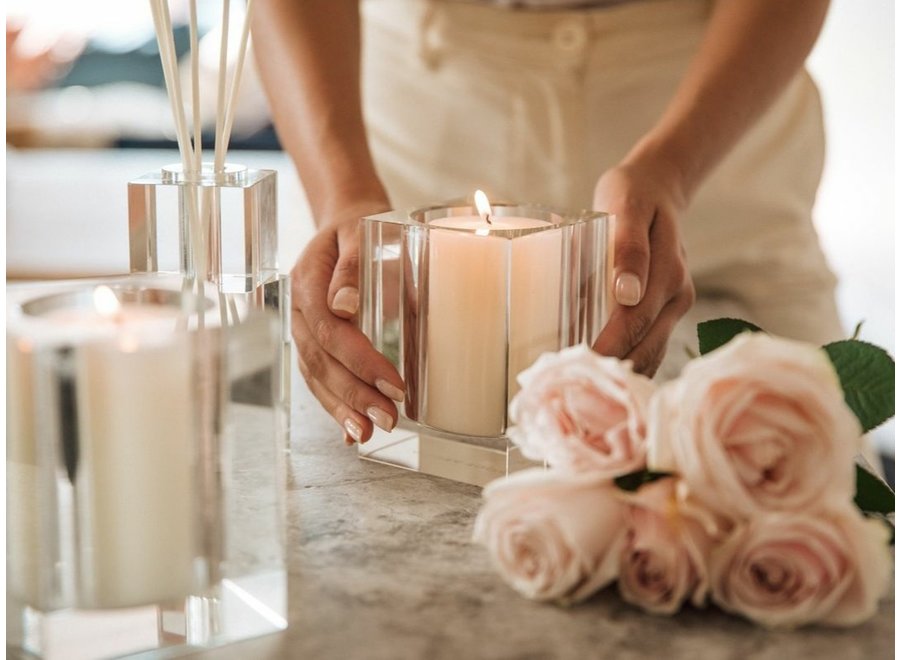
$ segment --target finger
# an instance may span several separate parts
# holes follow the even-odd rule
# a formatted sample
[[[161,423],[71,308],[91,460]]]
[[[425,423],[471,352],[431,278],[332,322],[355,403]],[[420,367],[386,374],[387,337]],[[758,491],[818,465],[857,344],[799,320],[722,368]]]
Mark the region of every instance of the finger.
[[[314,380],[308,381],[310,390],[323,407],[337,422],[342,427],[345,444],[356,442],[363,444],[371,438],[372,426],[370,422],[347,406],[343,402],[320,383]]]
[[[624,357],[633,362],[633,371],[651,377],[656,373],[666,354],[668,346],[668,341],[676,324],[690,308],[693,299],[693,295],[683,294],[670,301],[659,314],[652,328],[638,345]]]
[[[313,380],[320,384],[353,410],[364,415],[378,427],[389,432],[395,427],[397,419],[397,410],[395,404],[387,397],[349,372],[345,367],[319,347],[309,333],[309,329],[299,311],[295,311],[292,326],[295,341],[298,347],[298,352],[304,377],[309,381]]]
[[[295,310],[292,314],[292,334],[298,349],[298,366],[310,390],[323,407],[343,429],[345,442],[349,436],[353,441],[363,443],[370,437],[372,429],[369,421],[326,387],[320,380],[319,374],[323,372],[325,363],[324,352],[319,350],[310,350],[311,344],[305,334],[300,314]]]
[[[650,231],[650,239],[654,256],[649,270],[647,290],[641,302],[635,306],[615,306],[607,323],[594,344],[594,349],[601,354],[623,358],[642,342],[653,327],[659,314],[669,301],[679,294],[685,275],[684,267],[678,254],[673,253],[670,245],[679,241],[672,222],[655,222]]]
[[[622,359],[636,346],[641,343],[650,331],[662,307],[645,298],[644,302],[636,307],[616,307],[593,346],[594,350],[600,354],[615,357]]]
[[[335,316],[327,306],[325,295],[337,257],[337,240],[331,235],[318,239],[320,244],[308,248],[294,269],[292,283],[292,299],[294,309],[299,311],[314,341],[360,379],[394,401],[402,402],[404,398],[404,383],[393,364],[373,347],[367,337],[350,321]]]
[[[614,226],[615,235],[614,240],[614,293],[617,304],[631,307],[639,304],[645,295],[650,267],[650,243],[649,236],[655,213],[652,208],[642,208],[632,205],[626,207],[616,215]]]
[[[331,279],[328,291],[328,298],[332,312],[336,315],[348,319],[352,318],[358,310],[359,304],[359,244],[358,225],[342,227],[338,232],[337,237],[338,258]]]
[[[347,370],[364,383],[375,388],[387,397],[399,402],[404,401],[403,382],[396,370],[389,360],[376,350],[368,339],[356,326],[349,321],[337,318],[328,311],[309,307],[303,307],[302,316],[312,340]]]

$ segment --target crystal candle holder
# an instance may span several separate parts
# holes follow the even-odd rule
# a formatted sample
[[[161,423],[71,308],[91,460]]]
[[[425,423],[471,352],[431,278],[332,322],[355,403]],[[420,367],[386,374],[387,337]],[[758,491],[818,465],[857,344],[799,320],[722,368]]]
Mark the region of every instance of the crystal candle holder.
[[[606,320],[610,304],[610,218],[604,213],[565,214],[539,207],[495,203],[489,225],[470,204],[460,204],[419,209],[409,213],[390,212],[364,218],[361,227],[361,327],[375,347],[393,362],[408,387],[398,426],[391,434],[379,431],[359,449],[360,457],[479,485],[530,464],[508,440],[508,403],[517,391],[516,375],[533,363],[540,354],[595,339]]]
[[[285,456],[280,443],[278,388],[280,328],[272,313],[215,295],[203,300],[183,291],[182,279],[163,276],[128,277],[101,280],[14,286],[7,289],[7,643],[44,658],[97,658],[142,653],[141,657],[169,657],[176,652],[208,648],[286,628]],[[103,317],[100,292],[120,307]],[[222,301],[233,313],[222,325]]]
[[[280,320],[281,342],[278,394],[281,412],[284,417],[284,448],[289,451],[290,363],[290,289],[286,276],[279,274],[277,262],[277,217],[276,172],[272,170],[253,170],[237,164],[226,164],[221,172],[215,172],[212,163],[204,163],[199,176],[191,173],[185,174],[180,164],[169,165],[128,182],[128,199],[130,267],[132,273],[163,273],[200,278],[212,284],[216,292],[227,294],[229,304],[240,302],[251,308],[272,310]],[[192,232],[191,220],[194,209],[199,211],[200,228]],[[195,260],[202,252],[206,266],[200,274]]]

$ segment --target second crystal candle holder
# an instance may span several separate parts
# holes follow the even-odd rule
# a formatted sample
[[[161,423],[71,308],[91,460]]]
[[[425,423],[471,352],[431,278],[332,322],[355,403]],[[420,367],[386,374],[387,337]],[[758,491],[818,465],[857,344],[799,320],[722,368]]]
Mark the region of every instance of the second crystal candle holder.
[[[467,204],[422,208],[409,213],[389,212],[362,219],[360,326],[378,350],[394,362],[407,387],[398,428],[389,434],[378,431],[359,451],[362,457],[478,485],[528,465],[508,439],[508,404],[518,389],[516,377],[543,353],[594,340],[605,322],[610,304],[611,235],[610,218],[604,213],[565,214],[538,207],[513,204],[495,204],[488,215]]]
[[[155,657],[212,647],[285,629],[287,622],[284,456],[279,433],[281,418],[277,397],[280,332],[270,311],[245,309],[241,300],[234,301],[240,317],[222,325],[218,296],[199,299],[183,292],[182,280],[159,275],[23,285],[8,289],[7,306],[7,576],[7,642],[39,657],[96,659],[135,653]]]

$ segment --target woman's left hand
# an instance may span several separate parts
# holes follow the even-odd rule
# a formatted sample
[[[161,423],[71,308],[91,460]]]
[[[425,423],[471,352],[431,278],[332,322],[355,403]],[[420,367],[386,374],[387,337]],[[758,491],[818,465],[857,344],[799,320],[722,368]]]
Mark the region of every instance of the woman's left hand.
[[[615,304],[608,322],[592,347],[599,353],[633,361],[635,371],[650,376],[654,374],[665,356],[667,342],[677,322],[692,306],[695,295],[681,239],[678,218],[686,204],[677,173],[660,158],[638,157],[627,159],[601,176],[595,189],[594,208],[616,215],[614,245],[614,290]]]

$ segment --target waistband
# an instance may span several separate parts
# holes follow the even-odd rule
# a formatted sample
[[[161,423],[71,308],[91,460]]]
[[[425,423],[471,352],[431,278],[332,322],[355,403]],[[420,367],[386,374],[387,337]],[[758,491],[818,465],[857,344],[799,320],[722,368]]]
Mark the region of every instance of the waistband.
[[[494,33],[498,35],[558,39],[561,27],[577,25],[584,36],[599,36],[606,33],[670,27],[679,23],[695,24],[706,19],[711,11],[712,0],[643,0],[616,5],[583,8],[526,10],[489,4],[480,4],[458,0],[368,0],[361,5],[366,18],[380,23],[391,22],[397,27],[427,20],[444,22],[454,30],[475,33]]]

